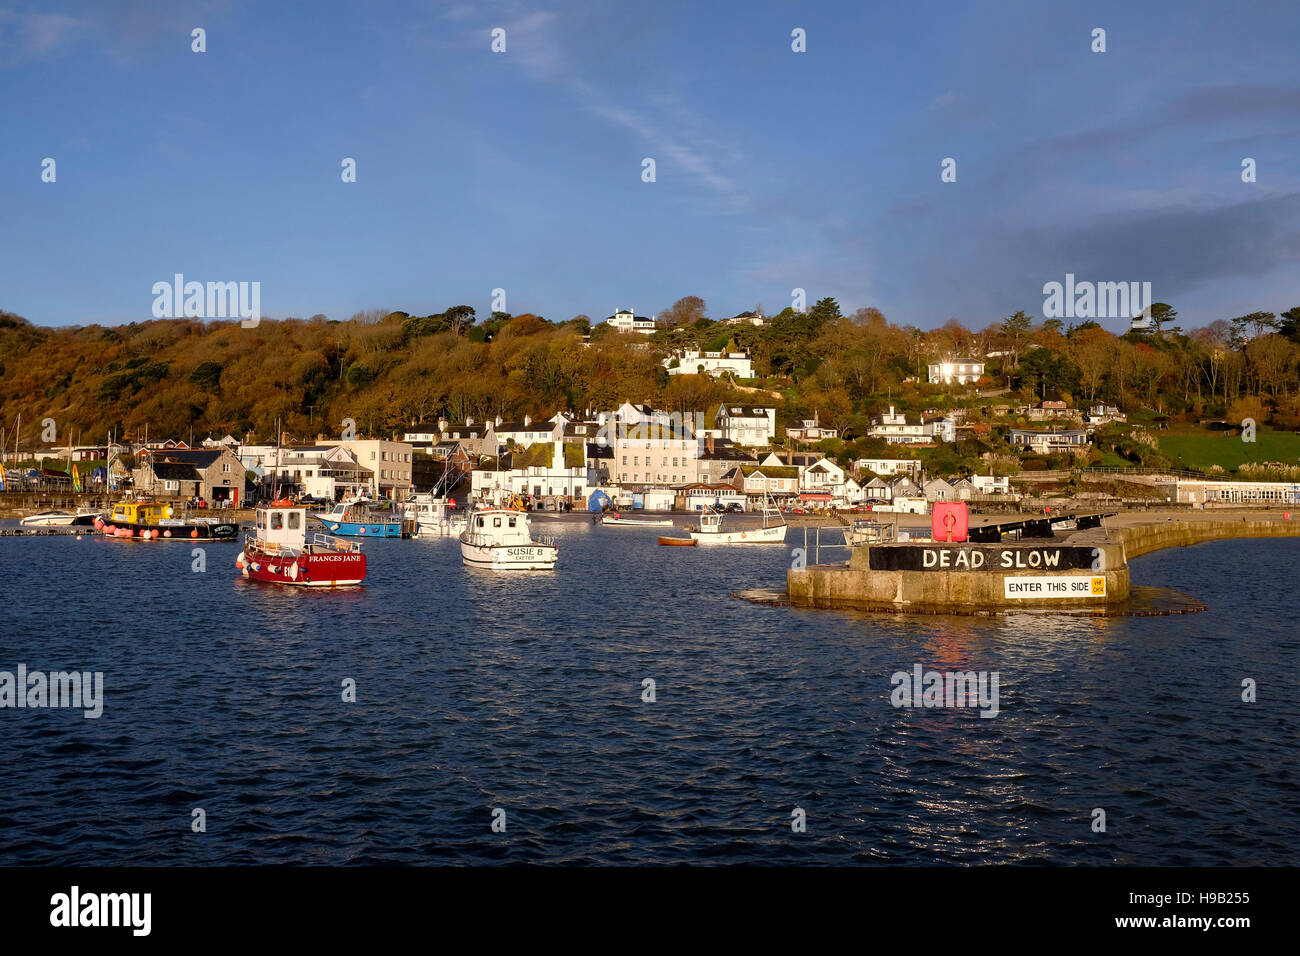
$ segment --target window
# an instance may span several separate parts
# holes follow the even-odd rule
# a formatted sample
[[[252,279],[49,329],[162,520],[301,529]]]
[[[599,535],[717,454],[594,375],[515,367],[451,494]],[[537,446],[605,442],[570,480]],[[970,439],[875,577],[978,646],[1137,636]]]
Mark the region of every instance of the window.
[[[493,519],[494,527],[498,528],[501,527],[501,521],[500,517],[496,517]]]
[[[369,459],[373,461],[376,457],[376,453],[372,450],[369,454]]]
[[[516,520],[517,520],[515,516],[510,516],[508,519],[508,526],[512,528],[516,527]]]
[[[635,466],[639,466],[639,456],[634,456],[633,461],[633,465]]]
[[[298,511],[293,511],[288,513],[288,527],[292,530],[298,530],[301,525],[301,515]]]
[[[281,530],[283,527],[283,512],[276,511],[271,513],[271,530]]]

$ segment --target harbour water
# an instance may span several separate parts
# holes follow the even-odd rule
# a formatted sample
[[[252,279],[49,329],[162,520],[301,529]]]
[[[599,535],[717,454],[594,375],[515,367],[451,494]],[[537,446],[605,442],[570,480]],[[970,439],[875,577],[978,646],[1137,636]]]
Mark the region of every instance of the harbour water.
[[[1134,584],[1174,585],[1209,604],[1204,614],[1131,618],[881,616],[756,605],[727,596],[736,589],[783,585],[789,548],[658,548],[655,533],[537,521],[560,538],[556,572],[505,574],[463,569],[456,539],[366,541],[370,569],[365,588],[320,593],[244,582],[233,567],[238,544],[206,544],[206,571],[195,573],[190,545],[66,537],[0,538],[0,578],[5,584],[0,669],[103,671],[103,716],[88,720],[76,709],[0,709],[0,864],[804,863],[1298,864],[1300,824],[1295,753],[1300,713],[1293,677],[1300,650],[1289,580],[1300,556],[1300,540],[1233,540],[1159,552],[1133,562]],[[1000,713],[988,719],[969,709],[894,709],[890,674],[924,669],[999,672]],[[1258,701],[1241,702],[1244,678],[1258,682]],[[806,833],[791,831],[793,809],[806,812]],[[356,703],[342,701],[343,680],[356,680]],[[204,810],[207,832],[191,831],[194,808]],[[492,832],[493,809],[505,810],[506,832]],[[1093,809],[1105,809],[1106,832],[1093,832]]]

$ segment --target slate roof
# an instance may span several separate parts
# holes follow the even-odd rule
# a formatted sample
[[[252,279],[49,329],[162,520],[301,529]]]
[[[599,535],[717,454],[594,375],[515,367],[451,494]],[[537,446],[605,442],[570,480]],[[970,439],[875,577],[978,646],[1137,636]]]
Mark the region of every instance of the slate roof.
[[[201,481],[200,476],[192,464],[180,462],[158,462],[152,465],[153,473],[158,480]]]
[[[225,454],[225,448],[221,449],[186,450],[174,449],[168,449],[154,452],[151,457],[156,461],[168,461],[183,462],[191,465],[198,469],[206,469],[219,459]]]

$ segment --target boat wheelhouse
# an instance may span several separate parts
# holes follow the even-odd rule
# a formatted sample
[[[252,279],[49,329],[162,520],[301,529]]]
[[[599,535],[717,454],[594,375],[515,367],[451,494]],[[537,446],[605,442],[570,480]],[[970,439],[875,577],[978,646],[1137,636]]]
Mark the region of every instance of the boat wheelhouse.
[[[235,562],[244,577],[259,581],[304,587],[341,587],[361,584],[367,572],[366,559],[359,542],[346,541],[320,532],[307,533],[308,516],[306,508],[282,501],[256,510],[255,532],[245,538],[245,547]]]
[[[496,570],[550,570],[554,568],[559,552],[552,538],[533,537],[526,513],[511,509],[489,508],[472,512],[469,517],[467,529],[460,535],[462,559],[467,566]]]
[[[466,529],[467,523],[465,516],[453,510],[455,506],[452,500],[429,493],[416,493],[408,501],[406,507],[406,516],[408,520],[414,519],[414,534],[418,537],[458,535]]]
[[[138,540],[236,540],[239,528],[235,520],[206,517],[175,517],[173,505],[154,501],[116,503],[107,518],[94,517],[94,527],[110,537]]]

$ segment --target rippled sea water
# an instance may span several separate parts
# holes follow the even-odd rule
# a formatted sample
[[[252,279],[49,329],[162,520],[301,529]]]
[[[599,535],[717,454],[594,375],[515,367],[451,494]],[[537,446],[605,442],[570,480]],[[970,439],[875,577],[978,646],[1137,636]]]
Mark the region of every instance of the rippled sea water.
[[[0,864],[803,863],[1298,864],[1299,858],[1297,630],[1292,584],[1300,541],[1230,541],[1156,553],[1133,563],[1134,583],[1173,586],[1206,600],[1209,612],[1186,616],[1092,620],[1026,615],[998,618],[876,616],[753,605],[727,596],[738,588],[783,586],[788,548],[658,548],[655,532],[536,521],[538,530],[560,534],[561,560],[556,573],[496,574],[462,568],[456,539],[366,542],[371,567],[365,588],[315,593],[245,582],[232,565],[239,545],[207,544],[205,573],[194,573],[189,545],[65,537],[0,538],[0,670],[103,670],[104,716],[88,721],[79,710],[0,709]],[[919,663],[927,669],[999,671],[1001,714],[986,720],[972,711],[892,708],[890,675]],[[1258,702],[1241,702],[1242,678],[1258,681]],[[807,812],[807,833],[791,832],[793,808]],[[342,702],[343,679],[357,681],[357,704]],[[207,833],[191,832],[193,808],[205,810]],[[505,809],[506,833],[491,832],[493,808]],[[1091,830],[1093,808],[1106,810],[1106,833]],[[656,702],[642,702],[643,679],[655,680]]]

